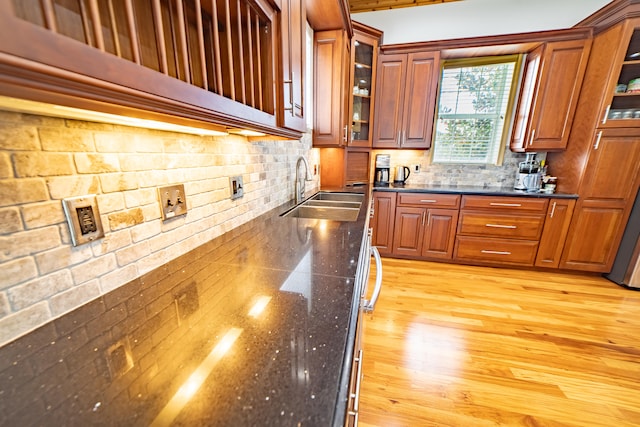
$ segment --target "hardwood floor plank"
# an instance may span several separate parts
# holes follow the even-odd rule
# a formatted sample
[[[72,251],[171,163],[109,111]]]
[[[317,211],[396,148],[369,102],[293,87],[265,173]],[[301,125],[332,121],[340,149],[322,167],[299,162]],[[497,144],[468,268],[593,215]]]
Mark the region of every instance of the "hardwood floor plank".
[[[466,266],[384,258],[384,286],[374,313],[365,316],[363,371],[360,399],[359,426],[640,426],[640,293],[622,288],[596,275],[577,274]]]

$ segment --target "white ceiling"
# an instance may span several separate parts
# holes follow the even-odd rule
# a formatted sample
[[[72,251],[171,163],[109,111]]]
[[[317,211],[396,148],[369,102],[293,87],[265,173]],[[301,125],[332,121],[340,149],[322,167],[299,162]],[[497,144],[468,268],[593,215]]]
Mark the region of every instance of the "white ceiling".
[[[538,31],[567,28],[571,27],[610,2],[611,0],[467,0],[431,5],[351,14],[352,19],[383,31],[383,44],[393,44],[470,37]]]

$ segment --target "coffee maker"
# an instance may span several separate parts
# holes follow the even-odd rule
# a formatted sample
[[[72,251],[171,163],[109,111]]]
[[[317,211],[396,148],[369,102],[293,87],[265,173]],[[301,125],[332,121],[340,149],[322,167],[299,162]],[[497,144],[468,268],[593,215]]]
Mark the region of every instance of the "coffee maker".
[[[374,186],[388,186],[390,178],[390,155],[386,154],[377,154],[376,157],[375,167],[374,182]]]

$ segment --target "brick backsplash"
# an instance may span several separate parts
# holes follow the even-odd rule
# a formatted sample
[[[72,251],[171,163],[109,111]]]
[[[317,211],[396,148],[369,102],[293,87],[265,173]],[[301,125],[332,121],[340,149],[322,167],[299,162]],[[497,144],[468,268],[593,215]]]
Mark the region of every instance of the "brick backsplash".
[[[242,136],[206,137],[10,112],[0,111],[0,346],[144,274],[275,207],[293,198],[293,180],[296,158],[304,154],[311,164],[319,164],[319,153],[311,147],[311,138],[307,134],[299,141],[284,140],[250,142]],[[105,237],[89,244],[73,247],[61,204],[61,199],[96,193]],[[184,183],[187,198],[188,214],[162,222],[156,187],[173,183]],[[244,198],[230,200],[229,179],[230,175],[243,175]],[[317,176],[314,181],[307,183],[307,190],[317,189],[320,180]]]

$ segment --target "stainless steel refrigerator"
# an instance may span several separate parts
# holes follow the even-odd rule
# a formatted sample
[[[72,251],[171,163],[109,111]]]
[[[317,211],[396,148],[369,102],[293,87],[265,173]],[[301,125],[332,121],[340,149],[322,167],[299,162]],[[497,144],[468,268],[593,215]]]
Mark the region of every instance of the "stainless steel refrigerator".
[[[640,290],[640,192],[638,192],[618,251],[611,271],[605,277],[614,282],[623,286]]]

